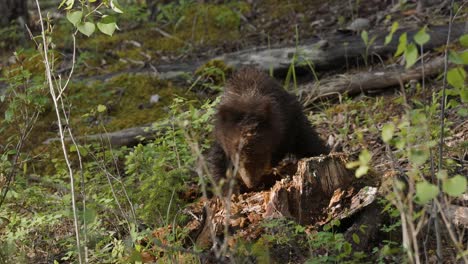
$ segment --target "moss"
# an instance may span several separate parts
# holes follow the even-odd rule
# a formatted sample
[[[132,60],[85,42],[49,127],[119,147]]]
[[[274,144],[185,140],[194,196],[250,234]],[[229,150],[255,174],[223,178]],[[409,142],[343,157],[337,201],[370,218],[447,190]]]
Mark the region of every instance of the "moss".
[[[216,44],[224,41],[237,39],[240,35],[239,29],[240,23],[240,16],[233,10],[235,6],[208,4],[195,4],[186,10],[185,15],[184,13],[185,18],[183,22],[179,27],[176,36],[182,39],[191,39],[193,42],[198,43]]]
[[[92,118],[97,115],[95,110],[98,105],[105,105],[107,108],[107,112],[100,115],[98,119],[104,122],[107,131],[112,131],[145,124],[153,122],[161,119],[167,117],[168,107],[172,102],[173,98],[178,95],[192,98],[196,95],[186,93],[181,89],[174,86],[170,81],[162,81],[154,77],[142,75],[129,74],[125,74],[116,77],[105,83],[101,82],[96,82],[92,85],[81,84],[75,87],[74,96],[69,98],[73,106],[72,111],[73,120],[78,125],[80,133],[94,133],[99,132],[100,128],[95,124],[99,121]],[[157,94],[161,100],[154,104],[149,103],[151,96]],[[84,114],[86,118],[82,118]]]
[[[233,72],[234,68],[225,64],[224,61],[220,60],[211,60],[197,68],[195,72],[195,75],[200,76],[203,78],[209,78],[213,80],[217,84],[222,84],[224,83],[226,78],[230,76]]]
[[[303,12],[306,10],[306,6],[303,1],[295,0],[290,1],[274,0],[265,0],[267,1],[262,1],[261,6],[261,7],[267,9],[262,13],[267,14],[272,18],[278,18],[286,16],[291,13],[294,14]],[[310,4],[312,3],[307,3]]]

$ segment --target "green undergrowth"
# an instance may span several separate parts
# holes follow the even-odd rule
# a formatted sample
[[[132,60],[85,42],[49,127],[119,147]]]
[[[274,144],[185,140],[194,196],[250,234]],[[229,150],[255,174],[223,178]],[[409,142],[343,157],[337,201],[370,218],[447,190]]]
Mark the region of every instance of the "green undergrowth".
[[[83,67],[78,68],[81,74],[90,75],[108,73],[133,67],[135,62],[140,63],[151,61],[159,61],[162,56],[185,54],[196,49],[201,49],[205,50],[221,44],[239,39],[240,35],[241,14],[250,11],[250,5],[243,1],[239,2],[234,1],[221,4],[202,3],[193,1],[179,1],[163,5],[155,22],[145,22],[144,26],[134,25],[131,29],[118,31],[112,36],[97,34],[91,38],[81,35],[77,35],[77,45],[79,49],[77,60],[83,62]],[[59,49],[72,46],[71,39],[66,32],[71,32],[70,23],[61,20],[53,34],[53,41]],[[134,24],[130,14],[118,22],[122,25]]]
[[[70,87],[73,95],[69,96],[70,103],[72,106],[73,116],[78,125],[78,132],[85,134],[94,133],[100,131],[99,127],[92,124],[98,118],[103,120],[106,130],[111,131],[142,125],[157,121],[167,117],[169,110],[168,106],[171,104],[173,99],[178,96],[182,96],[188,99],[197,98],[194,94],[189,93],[167,81],[162,81],[154,77],[143,75],[124,74],[113,78],[106,82],[97,81],[90,85],[83,83]],[[107,110],[103,113],[96,113],[97,105],[105,105]],[[150,103],[151,96],[159,96],[158,102],[154,103]]]

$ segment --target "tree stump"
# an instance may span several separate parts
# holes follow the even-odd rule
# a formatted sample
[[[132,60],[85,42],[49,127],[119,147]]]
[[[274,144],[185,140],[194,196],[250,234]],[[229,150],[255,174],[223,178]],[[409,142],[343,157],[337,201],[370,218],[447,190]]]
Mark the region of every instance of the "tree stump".
[[[340,219],[348,218],[374,202],[377,195],[377,186],[366,186],[355,180],[353,171],[346,169],[345,164],[348,157],[344,154],[336,153],[331,155],[303,159],[298,161],[293,171],[290,165],[277,168],[277,172],[282,177],[271,189],[232,195],[230,199],[215,197],[211,199],[203,199],[187,209],[194,218],[187,226],[194,236],[197,246],[204,248],[208,247],[216,241],[226,237],[226,230],[229,230],[228,239],[232,245],[239,238],[249,241],[259,238],[262,233],[262,221],[266,219],[283,218],[291,219],[302,225],[306,225],[318,228],[335,219]]]

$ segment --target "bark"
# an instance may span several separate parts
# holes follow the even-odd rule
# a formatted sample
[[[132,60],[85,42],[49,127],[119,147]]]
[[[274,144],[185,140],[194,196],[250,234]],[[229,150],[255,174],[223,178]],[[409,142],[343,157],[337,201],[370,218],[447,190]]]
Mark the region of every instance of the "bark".
[[[393,56],[398,46],[400,35],[406,32],[408,40],[413,40],[413,36],[420,30],[418,29],[413,30],[404,29],[396,31],[393,36],[392,40],[388,45],[384,45],[385,37],[389,32],[375,33],[369,33],[369,39],[376,35],[375,42],[369,47],[367,52],[365,44],[359,35],[341,35],[337,34],[320,41],[313,43],[301,45],[297,47],[275,48],[268,49],[264,47],[227,54],[217,58],[223,60],[227,65],[237,68],[246,65],[253,65],[267,71],[273,69],[275,76],[281,76],[288,72],[290,66],[295,53],[298,58],[295,65],[297,69],[296,73],[300,73],[301,69],[309,72],[309,64],[313,65],[315,70],[322,70],[342,68],[346,67],[346,69],[364,65],[363,58],[368,53],[368,59],[371,63],[374,58],[378,58],[377,62],[388,57]],[[448,32],[448,26],[430,26],[427,33],[430,34],[430,41],[423,46],[426,51],[436,48],[445,44]],[[466,32],[466,25],[463,23],[453,25],[451,35],[451,40],[456,40]]]
[[[156,132],[150,125],[143,126],[130,128],[114,132],[77,137],[78,142],[91,142],[102,141],[106,144],[109,144],[113,147],[128,146],[132,146],[136,145],[144,140],[149,140],[154,139]],[[43,142],[43,144],[49,144],[59,142],[61,138],[50,138]],[[69,137],[65,138],[67,142],[71,140]]]
[[[230,198],[230,207],[226,207],[226,200],[215,197],[209,200],[201,200],[188,209],[195,218],[186,226],[195,235],[194,239],[199,247],[210,247],[213,237],[222,237],[226,223],[230,232],[229,239],[235,240],[239,238],[250,240],[258,238],[262,231],[261,222],[266,219],[283,218],[292,219],[301,224],[318,228],[335,219],[343,220],[355,215],[370,205],[374,203],[377,195],[377,188],[363,185],[363,183],[354,181],[354,173],[345,168],[346,155],[337,153],[326,156],[302,159],[297,164],[296,171],[292,170],[290,165],[286,166],[287,170],[278,169],[282,177],[272,188],[266,190],[234,195]],[[366,234],[361,235],[363,243],[362,247],[366,247],[371,238],[366,238]],[[379,223],[374,221],[375,226]],[[373,235],[374,231],[368,234]],[[229,209],[229,218],[227,213]]]
[[[421,65],[405,71],[403,67],[398,66],[388,69],[380,70],[372,72],[364,72],[353,74],[347,74],[337,75],[320,81],[320,82],[299,86],[299,89],[306,106],[319,99],[329,99],[338,97],[345,94],[350,95],[371,91],[375,91],[385,89],[391,87],[403,85],[412,80],[418,80],[439,74],[444,70],[444,57],[436,57],[424,63],[424,76]]]

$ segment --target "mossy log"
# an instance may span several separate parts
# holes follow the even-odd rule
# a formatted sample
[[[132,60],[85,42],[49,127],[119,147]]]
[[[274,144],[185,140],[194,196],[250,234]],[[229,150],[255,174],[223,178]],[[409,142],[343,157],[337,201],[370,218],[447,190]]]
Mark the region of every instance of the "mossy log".
[[[345,168],[346,155],[336,153],[325,156],[303,159],[297,162],[296,170],[283,171],[279,169],[282,179],[276,182],[273,187],[267,190],[232,195],[231,199],[215,197],[209,200],[205,199],[194,204],[191,208],[187,209],[194,218],[187,226],[194,234],[193,238],[199,247],[209,247],[220,237],[225,237],[224,231],[229,230],[228,243],[234,243],[237,239],[250,240],[258,238],[262,233],[262,221],[267,219],[282,218],[292,219],[298,223],[317,229],[335,219],[339,220],[356,216],[366,207],[374,203],[377,195],[377,187],[364,186],[361,182],[354,181],[354,173]],[[359,217],[352,218],[361,221]],[[362,241],[369,241],[363,237]]]
[[[345,94],[350,95],[377,91],[391,87],[399,86],[403,86],[408,82],[414,80],[416,81],[439,74],[444,70],[444,57],[437,57],[428,60],[424,64],[424,72],[422,64],[409,70],[405,70],[404,67],[398,66],[370,72],[361,72],[353,74],[346,74],[336,75],[329,78],[323,79],[319,82],[299,86],[300,93],[305,105],[308,105],[319,99],[329,99],[336,98]]]
[[[402,29],[396,31],[390,44],[384,45],[385,38],[389,32],[370,32],[370,36],[376,36],[374,43],[367,48],[359,35],[332,34],[320,40],[312,40],[296,47],[279,47],[271,48],[264,46],[226,54],[207,60],[223,60],[226,65],[236,69],[246,65],[254,66],[267,71],[273,70],[276,76],[283,77],[289,70],[293,57],[295,53],[300,58],[295,62],[296,74],[300,74],[305,72],[310,73],[309,65],[313,65],[315,70],[321,70],[336,69],[338,65],[353,68],[357,65],[362,67],[364,54],[369,54],[369,61],[376,57],[383,58],[393,55],[397,49],[399,36],[403,33],[407,33],[408,39],[412,39],[419,29]],[[186,73],[193,72],[207,61],[194,61],[184,64],[156,64],[155,68],[130,69],[115,73],[82,78],[77,78],[85,81],[106,80],[122,74],[134,73],[141,74],[148,74],[163,79],[179,79]],[[442,46],[446,43],[448,32],[448,25],[442,26],[429,26],[428,31],[431,39],[423,46],[426,51]],[[451,40],[455,41],[467,31],[464,23],[452,25]],[[6,84],[0,81],[0,91],[6,88]]]
[[[289,70],[293,57],[297,56],[296,65],[297,70],[296,73],[300,73],[300,69],[309,72],[312,64],[315,70],[326,70],[344,66],[348,68],[352,68],[364,65],[363,60],[364,55],[368,53],[370,61],[374,57],[384,58],[393,56],[399,44],[399,36],[406,32],[408,40],[412,40],[414,36],[420,29],[416,29],[401,29],[396,31],[390,43],[384,46],[385,38],[389,32],[369,32],[370,37],[376,37],[374,42],[367,47],[359,34],[352,35],[336,34],[325,38],[319,41],[294,47],[285,47],[274,48],[262,47],[223,55],[217,58],[224,61],[227,65],[236,68],[246,65],[253,65],[266,71],[273,70],[276,76],[285,75]],[[426,51],[442,46],[446,43],[449,30],[448,25],[442,26],[429,26],[427,31],[430,36],[430,41],[423,46]],[[451,40],[456,40],[467,31],[465,23],[461,23],[452,25]]]
[[[150,140],[155,138],[156,132],[150,125],[144,125],[144,126],[125,129],[113,132],[98,134],[77,137],[76,140],[79,142],[83,142],[87,143],[94,142],[102,142],[106,145],[110,144],[113,147],[128,146],[132,146],[136,145],[144,140]],[[61,138],[50,138],[43,142],[43,144],[49,144],[59,142]],[[67,142],[71,141],[71,138],[65,136],[64,140]]]

